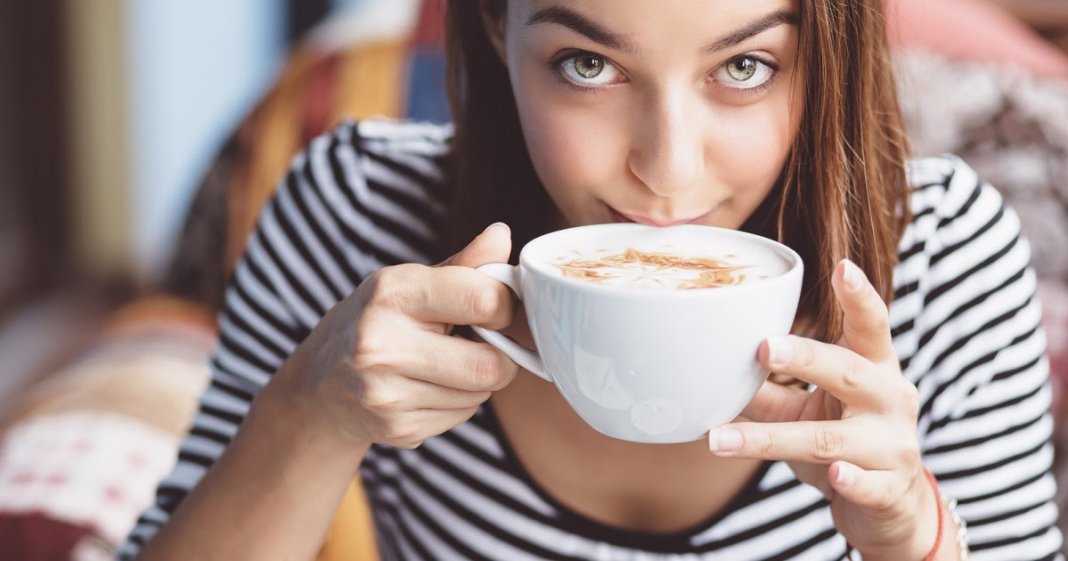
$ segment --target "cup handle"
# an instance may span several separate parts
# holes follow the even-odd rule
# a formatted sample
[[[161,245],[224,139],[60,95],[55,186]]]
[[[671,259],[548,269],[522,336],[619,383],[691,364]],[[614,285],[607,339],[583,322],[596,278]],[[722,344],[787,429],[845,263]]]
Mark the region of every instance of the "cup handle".
[[[536,352],[529,350],[497,331],[477,326],[470,326],[474,331],[488,343],[499,349],[520,366],[546,380],[552,382],[552,378],[547,373],[542,359]],[[479,266],[476,270],[508,286],[521,301],[523,297],[519,281],[519,268],[505,263],[492,263]]]

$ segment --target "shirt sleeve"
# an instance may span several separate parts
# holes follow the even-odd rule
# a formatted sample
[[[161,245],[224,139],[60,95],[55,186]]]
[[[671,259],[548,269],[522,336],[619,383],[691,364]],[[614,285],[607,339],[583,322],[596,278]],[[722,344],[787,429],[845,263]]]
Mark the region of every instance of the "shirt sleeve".
[[[191,430],[181,445],[174,470],[158,487],[154,501],[142,514],[119,552],[118,559],[131,560],[168,519],[228,446],[248,412],[254,397],[326,312],[358,285],[359,281],[385,265],[406,262],[426,262],[435,242],[431,221],[439,219],[443,206],[430,193],[440,179],[433,165],[441,155],[441,139],[426,131],[405,132],[399,124],[347,124],[315,140],[296,158],[264,209],[225,293],[224,307],[219,319],[220,337],[211,361],[212,379],[202,396]],[[362,127],[368,127],[369,135],[361,134]]]
[[[1056,525],[1055,482],[1050,470],[1053,457],[1050,383],[1040,305],[1036,297],[1036,276],[1030,264],[1030,251],[1016,214],[1004,205],[1000,194],[955,157],[942,185],[928,186],[917,197],[926,202],[915,205],[914,231],[927,233],[909,241],[914,249],[904,252],[903,270],[926,271],[899,287],[900,308],[921,310],[913,321],[896,329],[903,370],[918,386],[921,400],[919,432],[925,464],[933,471],[945,496],[957,499],[958,511],[967,524],[974,560],[1058,560],[1062,537]]]

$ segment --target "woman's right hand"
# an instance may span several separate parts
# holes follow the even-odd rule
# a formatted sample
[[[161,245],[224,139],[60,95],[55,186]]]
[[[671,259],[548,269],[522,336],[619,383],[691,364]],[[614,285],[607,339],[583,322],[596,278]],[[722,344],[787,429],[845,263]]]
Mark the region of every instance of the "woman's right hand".
[[[387,267],[363,281],[356,290],[327,313],[278,374],[296,406],[303,409],[301,419],[322,421],[322,428],[340,437],[344,444],[367,445],[374,443],[411,449],[469,419],[493,392],[508,386],[520,368],[505,355],[490,345],[450,335],[453,325],[478,325],[493,329],[506,328],[513,320],[513,296],[506,286],[473,269],[488,262],[507,262],[511,246],[510,231],[504,224],[490,226],[460,252],[436,267],[409,264]]]

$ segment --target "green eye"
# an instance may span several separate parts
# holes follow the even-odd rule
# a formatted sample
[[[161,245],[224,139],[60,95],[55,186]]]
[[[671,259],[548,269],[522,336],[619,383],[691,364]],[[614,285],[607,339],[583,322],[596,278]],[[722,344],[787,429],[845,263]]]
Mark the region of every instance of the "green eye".
[[[744,57],[729,62],[727,66],[727,71],[732,79],[739,82],[746,81],[753,77],[756,73],[758,68],[758,62],[752,58]]]
[[[574,65],[575,71],[584,78],[589,79],[597,77],[604,69],[605,65],[604,60],[599,57],[592,55],[583,55],[574,58]]]
[[[713,76],[714,80],[725,88],[737,91],[756,91],[760,88],[767,86],[775,75],[778,69],[774,63],[767,62],[757,56],[746,54],[730,60],[717,68]]]
[[[608,59],[598,54],[581,51],[575,52],[573,51],[564,55],[553,64],[553,71],[571,84],[585,88],[598,88],[610,86],[625,80],[620,70]]]

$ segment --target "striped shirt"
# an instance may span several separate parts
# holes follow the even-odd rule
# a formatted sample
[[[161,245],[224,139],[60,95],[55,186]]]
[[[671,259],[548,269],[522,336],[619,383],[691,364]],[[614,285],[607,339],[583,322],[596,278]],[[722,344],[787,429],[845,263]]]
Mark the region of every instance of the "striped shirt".
[[[1060,559],[1051,447],[1050,385],[1034,275],[1017,216],[1003,204],[998,193],[955,156],[916,160],[909,165],[913,218],[900,242],[900,260],[894,271],[895,298],[890,308],[893,340],[905,376],[918,387],[922,404],[917,428],[925,461],[968,523],[975,560]],[[212,362],[213,378],[172,473],[159,487],[155,504],[145,511],[119,555],[129,560],[168,518],[232,439],[254,396],[326,311],[369,275],[382,267],[405,262],[430,263],[451,195],[446,172],[452,128],[436,125],[366,121],[346,124],[316,140],[299,156],[264,211],[227,291],[219,345]],[[511,449],[491,407],[486,405],[469,421],[411,451],[374,445],[359,470],[372,505],[383,560],[462,559],[660,560],[664,559],[831,560],[846,558],[847,543],[835,530],[828,504],[819,491],[799,482],[784,462],[767,462],[724,511],[686,530],[673,533],[640,533],[606,526],[567,508],[534,482]]]

